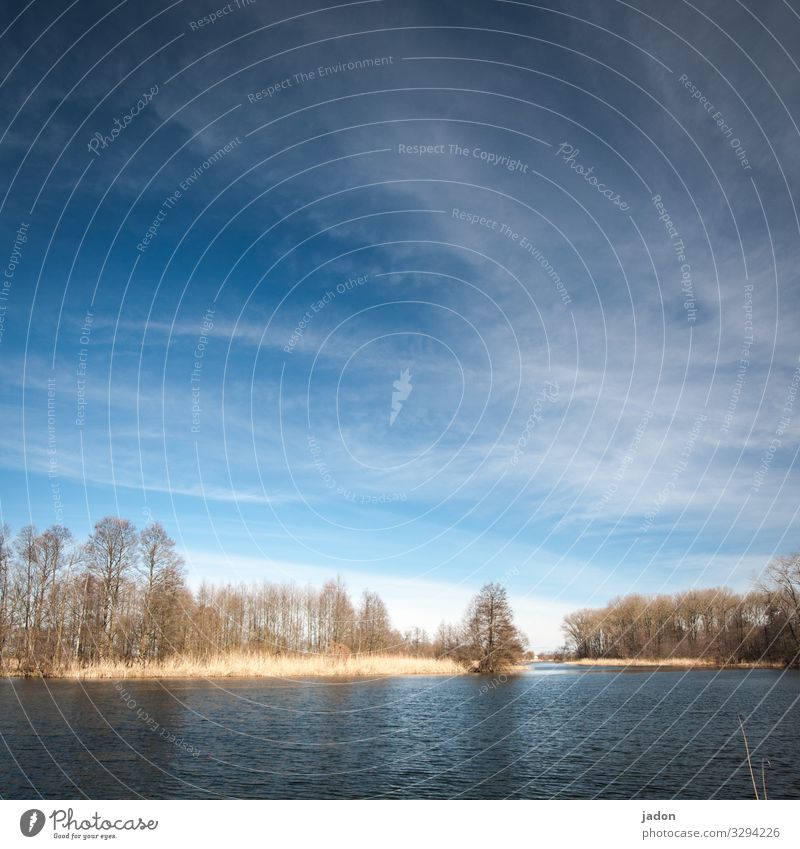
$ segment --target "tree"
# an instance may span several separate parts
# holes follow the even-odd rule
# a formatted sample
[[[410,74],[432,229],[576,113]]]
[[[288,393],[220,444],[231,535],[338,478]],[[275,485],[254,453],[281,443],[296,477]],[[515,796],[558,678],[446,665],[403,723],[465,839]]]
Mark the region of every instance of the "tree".
[[[457,658],[462,647],[463,632],[460,627],[442,621],[438,627],[433,642],[433,652],[436,657],[446,657]]]
[[[35,526],[31,525],[22,528],[16,537],[15,546],[19,566],[16,593],[19,603],[23,629],[21,650],[18,654],[26,672],[35,669],[36,665],[35,655],[37,634],[34,626],[36,603],[38,592],[37,580],[39,572],[38,568],[39,550],[37,543],[38,533]]]
[[[114,630],[123,580],[133,569],[138,539],[135,527],[129,520],[109,516],[102,519],[95,524],[94,532],[87,542],[85,551],[88,569],[98,579],[102,598],[100,615],[101,633],[98,640],[99,655],[101,660],[111,655],[113,651],[115,634]]]
[[[773,643],[784,661],[795,666],[800,660],[800,553],[795,553],[790,555],[773,559],[765,571],[759,583],[762,591],[767,597],[774,625]]]
[[[387,607],[378,594],[365,589],[357,616],[357,651],[362,652],[373,653],[386,651],[390,644],[391,625]]]
[[[565,616],[562,628],[565,634],[568,649],[575,654],[578,659],[596,657],[594,641],[595,619],[595,612],[589,609],[581,609]]]
[[[12,633],[13,619],[11,572],[13,551],[10,540],[11,532],[7,525],[2,524],[0,528],[0,671],[6,667],[6,648]]]
[[[17,535],[15,542],[15,548],[19,564],[19,576],[17,592],[20,601],[25,653],[30,657],[33,649],[32,642],[32,629],[34,602],[36,591],[37,558],[38,552],[36,543],[37,533],[35,526],[30,525],[22,528]]]
[[[77,557],[71,532],[61,525],[53,525],[36,538],[38,575],[37,576],[33,627],[41,646],[44,639],[43,651],[45,656],[41,659],[37,658],[37,662],[57,662],[61,654],[62,617],[63,609],[59,577],[62,571],[75,565]]]
[[[426,631],[418,627],[414,627],[406,631],[402,636],[401,643],[403,651],[416,657],[429,656],[432,652],[432,646]]]
[[[464,650],[468,659],[481,674],[492,674],[524,662],[526,640],[514,624],[512,611],[505,588],[498,583],[490,583],[485,585],[471,601],[464,622]]]
[[[140,629],[139,656],[146,661],[165,656],[176,641],[176,628],[180,619],[182,593],[185,589],[184,576],[184,561],[176,552],[174,542],[160,523],[153,522],[142,530],[139,536],[140,563],[144,582],[144,594]]]
[[[346,586],[341,576],[337,576],[336,581],[328,581],[324,584],[319,598],[318,635],[321,651],[327,652],[340,653],[345,649],[351,649],[353,644],[355,612],[348,594]]]
[[[563,625],[569,651],[578,658],[596,659],[641,657],[654,660],[670,657],[703,658],[721,663],[770,660],[797,666],[800,659],[800,553],[774,559],[765,570],[755,588],[743,596],[723,587],[691,590],[669,595],[650,596],[632,595],[613,599],[603,608],[578,610],[566,616]]]

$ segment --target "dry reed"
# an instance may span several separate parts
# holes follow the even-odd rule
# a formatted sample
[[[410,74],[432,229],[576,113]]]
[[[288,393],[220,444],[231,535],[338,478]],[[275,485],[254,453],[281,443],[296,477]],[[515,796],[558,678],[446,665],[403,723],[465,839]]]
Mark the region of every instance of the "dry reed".
[[[206,658],[188,658],[178,656],[145,665],[108,661],[85,666],[73,666],[49,673],[48,677],[90,679],[118,679],[259,677],[282,678],[328,677],[382,677],[406,675],[427,675],[452,676],[465,674],[465,668],[451,659],[384,654],[337,656],[315,655],[266,655],[243,653],[232,653]]]
[[[577,660],[564,661],[570,665],[593,666],[673,667],[692,668],[783,668],[783,664],[768,662],[745,662],[741,663],[727,662],[709,658],[686,658],[672,657],[659,659],[635,657],[637,658],[622,658],[618,659],[608,658],[591,659],[585,658]]]

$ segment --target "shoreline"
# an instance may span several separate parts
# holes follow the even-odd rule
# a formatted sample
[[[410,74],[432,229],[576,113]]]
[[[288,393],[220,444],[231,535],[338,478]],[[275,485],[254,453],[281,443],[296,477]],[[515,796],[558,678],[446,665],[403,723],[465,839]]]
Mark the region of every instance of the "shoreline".
[[[493,673],[480,674],[473,668],[448,658],[428,658],[405,655],[382,655],[337,657],[313,656],[251,656],[233,655],[204,659],[177,659],[145,665],[115,663],[111,662],[26,674],[18,669],[0,671],[0,679],[111,681],[140,680],[283,679],[346,678],[377,679],[393,677],[458,677],[465,676],[502,678],[524,674],[534,664],[522,664],[508,667]]]
[[[583,658],[578,660],[560,661],[563,665],[607,667],[644,667],[655,668],[659,667],[693,669],[783,669],[787,667],[783,664],[769,661],[739,662],[733,663],[703,658],[666,658],[662,659],[646,658],[607,658],[593,659]]]
[[[405,655],[351,655],[345,657],[247,655],[238,653],[202,659],[177,658],[148,664],[109,662],[51,670],[41,670],[27,674],[18,669],[0,670],[0,679],[34,679],[102,681],[173,679],[177,680],[242,679],[384,678],[389,677],[458,677],[468,675],[483,677],[467,666],[448,658],[428,658]],[[534,669],[541,664],[582,667],[661,669],[785,669],[785,665],[775,662],[750,662],[728,663],[710,659],[677,657],[673,658],[607,658],[552,661],[540,660],[497,671],[494,675],[514,676]]]
[[[451,677],[470,674],[468,669],[451,659],[414,657],[406,655],[377,655],[334,658],[321,656],[266,656],[234,654],[203,659],[174,659],[144,665],[111,662],[97,663],[82,667],[74,666],[56,670],[48,670],[26,675],[20,669],[0,672],[0,678],[25,678],[73,680],[104,680],[111,681],[128,680],[246,678],[366,678],[404,676],[432,676]]]

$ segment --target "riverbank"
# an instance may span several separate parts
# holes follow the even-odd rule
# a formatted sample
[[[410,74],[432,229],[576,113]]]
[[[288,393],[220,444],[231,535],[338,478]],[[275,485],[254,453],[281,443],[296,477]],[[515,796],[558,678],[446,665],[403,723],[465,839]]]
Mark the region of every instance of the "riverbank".
[[[694,668],[719,669],[752,669],[756,668],[773,669],[779,669],[784,668],[784,664],[769,662],[728,663],[713,659],[705,658],[667,658],[659,659],[638,657],[636,658],[623,658],[615,659],[611,658],[589,659],[585,658],[576,660],[564,661],[565,664],[582,666],[649,667]]]
[[[206,658],[191,658],[177,657],[147,664],[112,662],[95,663],[89,666],[74,666],[46,672],[39,677],[93,680],[184,678],[202,679],[239,677],[246,678],[363,677],[380,677],[418,675],[454,676],[468,674],[464,666],[450,659],[385,654],[337,656],[312,655],[280,656],[235,653]],[[4,677],[15,677],[21,674],[19,670],[8,670]]]

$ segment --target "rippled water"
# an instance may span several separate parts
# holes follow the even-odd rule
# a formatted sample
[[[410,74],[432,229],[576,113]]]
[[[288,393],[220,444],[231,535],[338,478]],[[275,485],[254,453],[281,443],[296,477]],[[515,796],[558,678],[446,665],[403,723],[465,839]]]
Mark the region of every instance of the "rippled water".
[[[598,670],[541,664],[529,673],[499,681],[469,676],[454,679],[405,677],[373,681],[318,680],[302,682],[242,679],[211,681],[122,682],[122,691],[112,682],[0,680],[0,793],[3,797],[96,798],[194,798],[217,797],[304,798],[364,797],[575,798],[750,798],[753,792],[736,715],[744,714],[756,770],[765,757],[767,789],[772,797],[800,798],[800,673],[771,671],[645,671]]]

